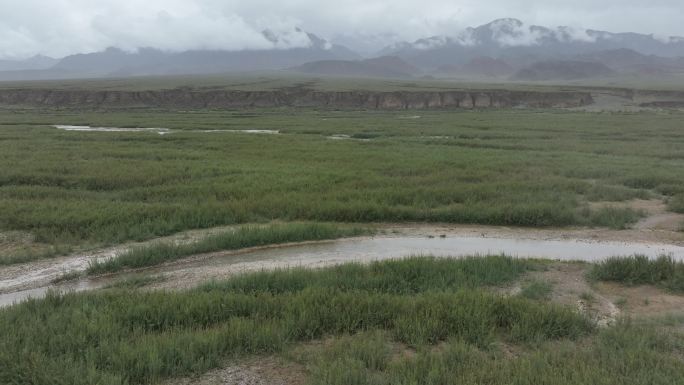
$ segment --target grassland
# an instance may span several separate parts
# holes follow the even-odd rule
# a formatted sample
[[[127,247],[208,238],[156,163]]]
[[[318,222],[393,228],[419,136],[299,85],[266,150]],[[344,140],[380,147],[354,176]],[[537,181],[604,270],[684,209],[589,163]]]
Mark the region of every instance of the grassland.
[[[175,377],[200,374],[243,357],[278,357],[301,366],[309,384],[483,384],[674,384],[684,377],[681,355],[684,351],[684,336],[676,330],[682,324],[679,318],[645,321],[622,321],[601,330],[574,309],[547,301],[548,283],[531,281],[521,295],[503,296],[500,289],[546,267],[543,262],[493,256],[481,258],[447,259],[417,258],[364,265],[348,264],[319,270],[293,269],[253,273],[182,292],[140,291],[135,289],[159,278],[141,277],[92,293],[56,295],[0,310],[0,383],[14,384],[158,384]]]
[[[164,378],[204,371],[220,364],[221,360],[233,356],[282,352],[297,343],[370,331],[386,331],[394,341],[417,347],[434,345],[447,340],[459,341],[480,350],[499,340],[522,344],[553,340],[575,339],[593,332],[590,322],[570,309],[516,298],[503,298],[482,289],[494,285],[502,285],[515,279],[534,266],[530,262],[499,257],[456,260],[418,259],[378,263],[369,266],[347,265],[319,271],[291,270],[242,276],[232,281],[210,285],[188,292],[141,292],[115,288],[88,294],[49,295],[45,300],[33,300],[0,312],[0,382],[10,384],[153,384]]]
[[[257,71],[231,74],[168,76],[155,76],[128,78],[107,78],[29,81],[8,81],[0,82],[0,89],[102,90],[107,91],[139,91],[180,89],[261,91],[280,90],[286,88],[306,87],[314,90],[331,91],[432,91],[466,89],[501,89],[525,91],[529,90],[590,89],[620,88],[627,89],[679,91],[684,90],[684,74],[656,75],[624,75],[575,81],[552,81],[524,82],[475,76],[439,78],[399,79],[357,78],[313,75],[282,71]]]
[[[564,85],[549,83],[534,84],[502,81],[497,83],[492,83],[491,79],[434,79],[382,79],[321,76],[293,73],[283,71],[267,72],[259,72],[232,74],[174,76],[157,76],[130,78],[87,79],[73,80],[29,81],[0,82],[0,89],[33,89],[78,90],[131,91],[166,90],[171,89],[218,90],[261,91],[279,90],[289,88],[305,87],[316,90],[329,91],[437,91],[463,89],[498,89],[521,90],[557,90]],[[670,88],[678,82],[668,82]]]
[[[20,110],[1,110],[0,119],[0,230],[30,234],[35,244],[66,248],[147,239],[188,229],[276,220],[293,221],[371,222],[417,221],[532,226],[603,225],[620,228],[640,217],[634,210],[613,208],[589,209],[589,202],[620,201],[657,195],[678,196],[684,193],[681,117],[679,113],[603,114],[560,111],[470,111],[370,112],[295,110],[212,111],[105,111],[87,112]],[[162,136],[155,133],[104,133],[66,132],[49,127],[53,124],[135,127],[165,127],[181,131]],[[255,135],[223,132],[203,133],[199,129],[278,129],[282,135]],[[21,260],[24,249],[19,247],[2,252],[2,262]],[[332,140],[327,137],[338,133],[368,140]]]

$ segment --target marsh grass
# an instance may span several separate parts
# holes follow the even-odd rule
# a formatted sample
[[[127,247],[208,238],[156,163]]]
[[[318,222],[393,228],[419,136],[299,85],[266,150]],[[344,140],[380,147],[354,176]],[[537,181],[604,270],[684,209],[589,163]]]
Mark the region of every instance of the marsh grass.
[[[358,291],[404,295],[414,294],[429,291],[454,291],[462,289],[470,289],[486,286],[497,286],[512,282],[524,273],[538,268],[538,263],[504,256],[489,256],[487,257],[466,257],[455,260],[444,258],[418,257],[407,258],[399,261],[383,262],[374,262],[369,265],[354,263],[335,266],[321,270],[314,270],[298,268],[260,272],[237,276],[231,280],[220,282],[211,282],[200,286],[197,290],[206,291],[220,290],[245,294],[268,293],[275,295],[284,294],[300,291],[306,288],[315,288],[323,290],[332,289],[343,291]]]
[[[524,384],[561,385],[583,385],[604,384],[608,385],[637,384],[663,385],[677,383],[684,375],[684,368],[678,356],[684,346],[684,338],[679,334],[664,332],[650,325],[635,325],[628,322],[621,322],[614,327],[600,331],[592,338],[579,343],[574,341],[544,342],[531,348],[520,346],[515,347],[516,354],[511,355],[510,348],[504,350],[495,345],[483,349],[456,339],[450,339],[438,346],[425,346],[410,354],[401,354],[401,348],[385,335],[364,333],[340,338],[295,357],[311,366],[311,376],[307,384],[346,385],[379,385],[410,384],[433,385],[459,384],[494,385]]]
[[[642,211],[636,210],[629,208],[624,208],[612,207],[604,207],[593,211],[589,211],[585,213],[587,220],[587,224],[597,226],[608,227],[614,229],[620,230],[628,228],[628,226],[635,223],[646,214]]]
[[[304,284],[287,270],[266,274],[249,274],[224,283],[184,292],[144,292],[113,288],[93,293],[49,294],[44,300],[34,300],[0,311],[0,383],[65,384],[155,384],[165,378],[200,373],[217,366],[227,358],[250,354],[268,354],[282,351],[296,343],[367,332],[378,333],[400,343],[418,347],[452,340],[483,348],[499,340],[522,344],[581,337],[593,332],[593,323],[571,309],[516,297],[507,298],[483,290],[483,285],[501,285],[518,278],[529,262],[500,257],[482,258],[483,268],[474,268],[476,260],[422,260],[423,267],[416,271],[421,263],[417,260],[379,262],[365,267],[356,266],[341,278],[341,288],[322,283],[345,268],[314,270]],[[350,347],[363,366],[380,370],[386,367],[384,348],[378,345],[383,337],[377,337],[363,344]],[[444,268],[451,272],[460,271],[476,275],[467,283],[444,283]],[[351,272],[377,277],[369,287]],[[274,291],[269,282],[290,282]],[[407,291],[401,282],[420,282]],[[493,266],[500,272],[491,274]]]
[[[645,256],[639,255],[628,257],[614,257],[593,265],[589,274],[590,278],[601,281],[608,281],[617,282],[629,285],[639,285],[648,284],[660,286],[675,292],[684,292],[684,262],[679,262],[670,256],[662,256],[656,259],[651,259]]]
[[[136,247],[108,260],[91,262],[87,270],[88,275],[92,275],[115,272],[128,268],[137,268],[153,266],[185,257],[205,253],[295,242],[324,240],[369,234],[371,230],[358,227],[348,227],[315,223],[305,224],[292,223],[261,226],[242,226],[233,231],[207,236],[196,241],[188,243],[159,242],[151,245]]]
[[[405,112],[259,109],[244,111],[44,111],[38,110],[0,111],[0,150],[4,166],[0,170],[0,230],[30,232],[42,244],[114,244],[132,240],[146,240],[190,229],[272,221],[393,222],[440,222],[539,227],[577,225],[624,227],[636,218],[633,212],[596,212],[580,210],[587,201],[622,201],[647,196],[652,191],[669,197],[684,193],[681,114],[592,114],[575,112],[525,111],[420,111],[421,119],[399,119]],[[150,133],[100,133],[64,132],[48,127],[52,124],[88,124],[98,126],[166,127],[181,131],[164,137]],[[268,136],[196,132],[214,129],[278,129],[283,134]],[[325,138],[333,134],[373,136],[372,141],[333,141]]]

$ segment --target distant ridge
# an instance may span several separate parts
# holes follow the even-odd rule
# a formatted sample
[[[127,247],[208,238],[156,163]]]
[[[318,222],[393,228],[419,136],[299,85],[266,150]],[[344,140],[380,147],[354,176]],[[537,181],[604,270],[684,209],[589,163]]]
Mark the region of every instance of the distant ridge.
[[[576,61],[542,61],[534,64],[517,72],[513,78],[516,80],[541,81],[556,80],[572,80],[603,77],[613,75],[616,73],[605,65],[600,63]]]
[[[405,78],[417,75],[420,71],[415,67],[395,56],[386,56],[378,58],[354,61],[342,60],[338,60],[318,61],[306,63],[300,66],[292,68],[292,71],[310,74],[336,76],[376,77],[385,78]]]

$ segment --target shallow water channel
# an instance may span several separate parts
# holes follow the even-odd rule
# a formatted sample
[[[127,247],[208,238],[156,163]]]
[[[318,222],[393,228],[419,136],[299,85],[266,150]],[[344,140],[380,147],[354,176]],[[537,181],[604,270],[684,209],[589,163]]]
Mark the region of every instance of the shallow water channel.
[[[651,257],[670,255],[679,260],[684,260],[684,247],[661,243],[598,241],[574,239],[524,239],[451,235],[446,237],[388,236],[348,239],[260,249],[243,252],[218,253],[179,261],[158,267],[104,277],[88,278],[56,285],[45,284],[47,278],[57,278],[56,272],[65,272],[84,269],[88,262],[81,256],[76,264],[74,259],[66,258],[53,264],[39,272],[28,272],[24,277],[24,286],[34,280],[37,285],[43,282],[42,286],[27,288],[23,290],[0,294],[0,306],[7,306],[31,297],[36,298],[43,297],[50,288],[61,292],[91,290],[106,286],[129,275],[142,274],[165,276],[168,288],[183,288],[192,286],[208,280],[225,278],[237,273],[289,267],[322,267],[348,262],[367,262],[412,256],[430,255],[440,257],[459,257],[471,255],[504,254],[511,256],[560,260],[599,261],[612,256],[623,256],[641,254]],[[0,280],[0,292],[23,278]],[[91,259],[103,259],[101,254]]]
[[[212,129],[214,130],[173,130],[166,128],[136,128],[114,127],[98,127],[84,126],[62,125],[54,125],[53,127],[57,129],[66,131],[89,132],[150,132],[157,133],[160,135],[165,135],[178,132],[191,133],[218,133],[222,132],[231,133],[262,134],[279,134],[280,132],[276,130],[258,129],[232,130]]]

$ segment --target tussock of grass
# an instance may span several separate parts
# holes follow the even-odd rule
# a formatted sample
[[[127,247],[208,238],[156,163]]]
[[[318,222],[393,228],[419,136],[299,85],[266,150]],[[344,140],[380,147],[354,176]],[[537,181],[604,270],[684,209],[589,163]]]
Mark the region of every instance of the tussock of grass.
[[[134,248],[109,260],[91,263],[87,271],[88,274],[93,275],[114,272],[129,268],[138,268],[151,266],[193,255],[224,250],[235,250],[244,248],[294,242],[332,239],[360,235],[368,232],[369,230],[353,227],[341,227],[332,225],[311,223],[313,224],[288,224],[264,226],[243,226],[231,232],[208,236],[192,243],[182,244],[167,242]]]
[[[637,211],[630,208],[605,207],[591,212],[588,216],[589,225],[607,227],[620,230],[628,228],[630,225],[635,223],[644,216],[644,212]]]
[[[548,299],[553,291],[553,285],[547,281],[538,280],[534,280],[526,283],[522,288],[520,295],[525,298],[535,300],[544,300]]]
[[[666,256],[662,256],[654,260],[642,255],[637,255],[629,257],[614,257],[594,265],[589,276],[596,280],[617,282],[629,285],[651,284],[662,286],[670,290],[678,292],[684,292],[684,263],[675,261],[672,257]]]
[[[240,278],[236,282],[184,292],[144,292],[112,289],[98,292],[61,295],[50,294],[43,300],[35,300],[0,311],[0,383],[64,384],[142,384],[155,383],[164,378],[202,372],[218,365],[227,357],[246,354],[261,354],[281,351],[294,343],[319,339],[324,337],[377,331],[400,343],[418,346],[452,340],[483,348],[498,340],[521,343],[580,337],[594,330],[591,322],[571,309],[527,300],[519,297],[509,298],[465,286],[476,286],[477,279],[465,285],[455,283],[445,286],[436,279],[420,278],[437,274],[440,267],[457,272],[459,266],[466,270],[475,260],[426,260],[424,268],[414,271],[408,267],[418,267],[417,260],[388,262],[367,266],[363,276],[376,276],[375,284],[368,288],[353,280],[353,274],[346,275],[347,283],[342,289],[319,284],[327,279],[311,278],[303,284],[284,271],[274,273],[272,281],[290,283],[278,290],[272,290],[264,274],[256,274]],[[378,346],[379,337],[354,349],[364,367],[385,368],[386,361],[375,357],[384,354],[384,348]],[[490,279],[485,267],[474,269],[481,283],[498,282],[520,274],[519,262],[512,261],[498,265],[500,279]],[[394,279],[403,276],[405,282],[424,282],[410,290],[399,289]],[[325,278],[340,270],[325,269],[311,272]],[[484,266],[502,259],[495,257],[482,259]],[[245,291],[245,282],[252,282]]]
[[[66,272],[51,281],[51,283],[56,284],[64,282],[71,281],[81,278],[84,274],[80,271],[74,271],[70,272]]]
[[[680,213],[684,213],[684,194],[678,194],[670,199],[668,203],[668,206],[669,210],[675,212]]]

